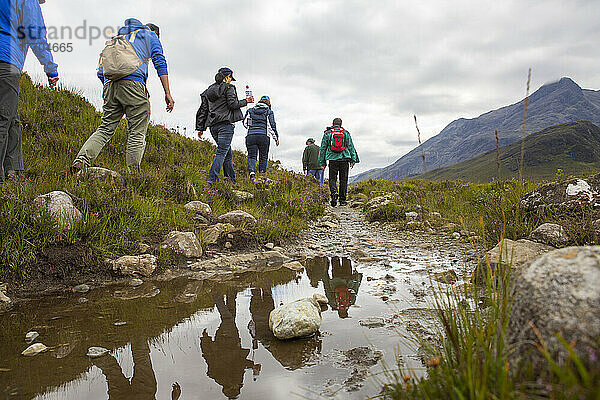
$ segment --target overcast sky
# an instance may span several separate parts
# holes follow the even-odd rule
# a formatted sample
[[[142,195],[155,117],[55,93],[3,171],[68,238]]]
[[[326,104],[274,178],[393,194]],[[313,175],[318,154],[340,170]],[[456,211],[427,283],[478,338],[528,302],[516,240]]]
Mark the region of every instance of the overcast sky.
[[[528,67],[533,68],[532,89],[568,75],[584,88],[600,88],[600,0],[491,1],[455,0],[402,1],[398,0],[247,0],[239,1],[191,0],[106,0],[102,1],[48,0],[42,7],[48,26],[77,28],[86,23],[87,39],[57,39],[50,42],[73,43],[73,53],[55,53],[63,84],[80,90],[94,105],[101,106],[101,86],[95,75],[99,55],[104,45],[104,39],[90,40],[89,27],[119,27],[129,16],[160,25],[176,106],[171,116],[165,112],[162,91],[155,71],[151,68],[149,83],[154,121],[172,127],[187,127],[187,136],[193,136],[195,114],[200,101],[199,94],[211,83],[218,67],[227,66],[233,68],[239,95],[243,96],[245,84],[250,84],[257,98],[263,94],[270,94],[282,145],[272,151],[272,158],[281,160],[286,167],[301,170],[301,154],[308,137],[321,138],[323,130],[337,116],[343,118],[345,126],[351,133],[361,159],[353,174],[392,163],[416,145],[416,135],[412,115],[417,113],[423,139],[434,136],[453,120],[462,117],[470,118],[524,98]],[[31,53],[25,69],[40,80],[42,70]],[[245,129],[237,123],[234,148],[244,150]]]

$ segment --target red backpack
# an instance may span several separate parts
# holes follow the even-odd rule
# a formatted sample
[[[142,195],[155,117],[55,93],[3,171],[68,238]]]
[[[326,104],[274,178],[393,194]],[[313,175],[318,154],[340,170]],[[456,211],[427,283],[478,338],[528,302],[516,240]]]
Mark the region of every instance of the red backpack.
[[[340,127],[335,127],[331,129],[331,136],[330,149],[334,152],[339,153],[345,150],[346,146],[345,135],[344,130]]]

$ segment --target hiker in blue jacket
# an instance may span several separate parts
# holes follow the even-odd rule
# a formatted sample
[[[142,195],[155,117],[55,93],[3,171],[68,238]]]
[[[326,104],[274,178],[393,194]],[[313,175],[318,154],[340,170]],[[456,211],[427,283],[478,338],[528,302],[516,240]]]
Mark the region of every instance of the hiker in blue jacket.
[[[167,64],[158,34],[160,30],[156,26],[149,24],[154,27],[154,31],[136,19],[130,18],[125,21],[125,26],[119,30],[118,35],[123,35],[132,45],[136,53],[142,61],[140,67],[133,73],[123,78],[112,81],[103,76],[102,64],[99,67],[97,75],[104,85],[103,92],[104,105],[101,123],[96,132],[91,135],[80,150],[70,170],[75,173],[88,166],[92,165],[105,145],[110,141],[123,115],[126,115],[128,124],[128,136],[126,162],[128,171],[133,172],[139,169],[146,146],[146,134],[150,119],[150,103],[146,83],[148,76],[148,64],[151,59],[164,88],[166,108],[167,112],[172,112],[175,103],[171,94],[170,89]]]
[[[45,0],[0,0],[0,185],[7,179],[15,178],[24,168],[22,148],[22,135],[18,109],[18,104],[21,76],[27,53],[30,47],[43,67],[50,86],[55,87],[59,79],[57,70],[58,66],[54,61],[46,37],[46,28],[40,5]]]
[[[262,96],[256,106],[247,111],[244,118],[243,123],[248,130],[246,138],[246,145],[248,153],[248,170],[251,178],[255,178],[257,158],[258,156],[258,173],[266,173],[270,143],[270,136],[274,139],[277,146],[279,146],[279,136],[276,127],[274,114],[271,108],[270,98],[267,96]]]

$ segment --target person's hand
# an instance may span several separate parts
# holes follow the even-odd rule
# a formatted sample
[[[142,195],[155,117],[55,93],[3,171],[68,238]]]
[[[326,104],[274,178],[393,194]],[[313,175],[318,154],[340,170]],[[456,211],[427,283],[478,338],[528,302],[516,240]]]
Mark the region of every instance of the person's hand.
[[[51,88],[55,88],[59,80],[59,77],[57,76],[55,77],[48,77],[48,81],[49,85]]]
[[[321,169],[324,170],[325,170],[326,166],[321,166]]]
[[[254,97],[252,96],[250,96],[246,98],[247,103],[254,103]]]
[[[197,131],[197,135],[199,139],[202,139],[202,137],[204,133],[204,131],[197,130],[196,133]]]
[[[277,140],[276,138],[276,146],[278,147],[280,143],[278,138]]]
[[[350,163],[350,168],[352,168],[356,165],[354,163]]]
[[[178,382],[174,382],[172,386],[172,390],[171,397],[172,400],[177,400],[180,398],[181,394],[181,388]]]
[[[165,95],[166,111],[171,113],[174,108],[175,102],[173,98],[170,93],[166,93]]]

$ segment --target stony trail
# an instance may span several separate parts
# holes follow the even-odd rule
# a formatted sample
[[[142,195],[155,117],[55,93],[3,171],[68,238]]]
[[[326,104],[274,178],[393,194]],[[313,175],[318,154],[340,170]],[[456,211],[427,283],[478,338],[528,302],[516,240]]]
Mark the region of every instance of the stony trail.
[[[147,394],[152,398],[169,398],[173,382],[178,382],[186,398],[212,399],[229,398],[257,399],[310,398],[362,399],[379,393],[383,367],[396,368],[396,351],[403,365],[423,374],[424,368],[417,348],[402,336],[418,335],[435,341],[435,327],[431,305],[433,287],[443,284],[431,279],[443,277],[458,284],[470,274],[475,253],[469,245],[453,239],[450,233],[436,235],[395,230],[386,224],[370,223],[354,208],[331,208],[294,243],[283,249],[285,256],[301,261],[300,270],[269,268],[252,272],[234,265],[227,271],[211,271],[216,261],[206,260],[190,267],[188,272],[167,271],[134,287],[124,283],[93,289],[89,292],[49,296],[18,305],[11,313],[0,315],[4,356],[0,357],[0,393],[6,393],[8,398],[77,399],[107,399],[107,393],[124,393],[133,397]],[[319,293],[330,299],[328,309],[322,312],[322,323],[318,335],[308,339],[281,341],[274,338],[268,327],[268,316],[276,306]],[[33,328],[41,335],[35,340],[47,345],[50,351],[30,358],[19,356],[26,346],[23,337]],[[92,345],[110,349],[109,355],[91,361],[85,354]]]

